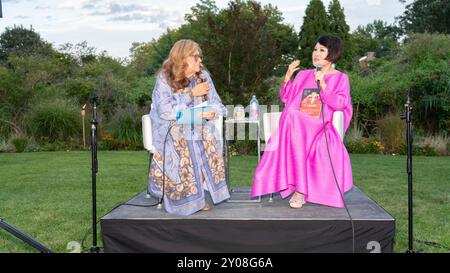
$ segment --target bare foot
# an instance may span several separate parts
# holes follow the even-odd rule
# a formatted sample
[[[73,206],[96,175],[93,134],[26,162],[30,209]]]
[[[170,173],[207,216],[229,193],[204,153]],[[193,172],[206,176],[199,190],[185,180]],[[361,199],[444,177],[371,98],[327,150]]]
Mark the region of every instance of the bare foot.
[[[207,203],[206,203],[204,207],[204,208],[201,209],[201,211],[210,211],[211,209],[210,205]]]

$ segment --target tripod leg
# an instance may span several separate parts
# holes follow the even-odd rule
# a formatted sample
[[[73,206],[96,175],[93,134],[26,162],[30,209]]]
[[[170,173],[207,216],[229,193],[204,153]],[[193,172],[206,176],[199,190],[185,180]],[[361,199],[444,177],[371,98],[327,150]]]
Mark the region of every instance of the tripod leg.
[[[24,233],[12,226],[7,223],[2,219],[0,217],[0,227],[7,231],[16,237],[20,239],[29,245],[43,253],[52,253],[52,251],[43,245],[33,239]]]

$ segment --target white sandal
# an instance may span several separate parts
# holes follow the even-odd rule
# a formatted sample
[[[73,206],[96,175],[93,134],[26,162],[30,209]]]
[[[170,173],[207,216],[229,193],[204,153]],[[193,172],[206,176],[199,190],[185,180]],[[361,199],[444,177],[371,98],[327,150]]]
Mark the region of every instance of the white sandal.
[[[306,203],[304,199],[304,195],[297,192],[296,191],[289,201],[289,204],[291,208],[298,209],[300,208]]]

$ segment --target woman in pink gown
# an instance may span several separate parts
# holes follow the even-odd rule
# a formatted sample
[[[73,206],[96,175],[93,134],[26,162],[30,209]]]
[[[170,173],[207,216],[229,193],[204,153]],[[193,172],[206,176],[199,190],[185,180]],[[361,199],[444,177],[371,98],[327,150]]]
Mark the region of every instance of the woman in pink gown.
[[[289,67],[280,91],[281,100],[285,103],[285,108],[281,115],[278,128],[272,135],[266,146],[264,154],[255,172],[251,195],[255,197],[271,193],[280,192],[281,197],[285,198],[292,194],[289,204],[293,208],[300,208],[306,201],[334,207],[345,207],[341,195],[352,188],[352,171],[348,153],[337,131],[332,124],[334,111],[340,111],[344,112],[344,134],[348,127],[352,116],[352,107],[350,93],[349,79],[345,73],[335,70],[333,64],[340,58],[342,51],[342,42],[338,37],[326,35],[319,38],[314,48],[312,58],[314,66],[323,68],[319,71],[315,69],[305,70],[299,72],[292,83],[290,77],[298,68],[300,61],[294,61]],[[315,103],[310,110],[306,109],[307,101],[302,98],[311,99],[306,95],[317,92],[317,81],[319,81],[320,91],[319,104]],[[330,156],[335,175],[331,166]],[[328,140],[329,154],[327,148]]]

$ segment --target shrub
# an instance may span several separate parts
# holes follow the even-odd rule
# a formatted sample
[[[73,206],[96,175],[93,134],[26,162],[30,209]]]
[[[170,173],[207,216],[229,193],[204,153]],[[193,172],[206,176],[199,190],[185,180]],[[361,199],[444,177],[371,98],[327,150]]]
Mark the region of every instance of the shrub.
[[[8,141],[2,140],[0,140],[0,153],[5,152],[7,152],[9,148],[9,146],[7,142]]]
[[[105,134],[102,138],[103,143],[101,147],[106,148],[110,147],[112,149],[130,149],[134,150],[143,148],[142,139],[142,129],[141,118],[143,111],[140,111],[135,105],[130,105],[124,108],[120,108],[114,115],[110,122],[107,126],[108,131],[111,135]]]
[[[39,146],[32,149],[32,151],[68,151],[79,150],[83,150],[83,146],[80,142],[73,139],[74,138],[69,138],[68,140],[64,141],[57,141],[50,143],[44,143]]]
[[[435,148],[430,146],[431,145],[425,145],[421,144],[417,145],[418,144],[413,144],[412,150],[412,154],[415,156],[436,156],[437,154]],[[402,143],[400,149],[399,154],[404,155],[408,154],[407,153],[407,147],[406,143]]]
[[[440,135],[432,136],[431,135],[424,137],[415,137],[413,145],[413,150],[414,154],[418,155],[433,156],[446,156],[450,154],[449,149],[450,139],[444,135]],[[406,143],[403,149],[406,154]]]
[[[17,152],[19,153],[24,152],[27,147],[29,143],[29,142],[28,138],[24,137],[14,137],[11,139],[11,143],[14,147],[16,151]]]
[[[434,136],[428,136],[424,138],[423,138],[422,142],[426,145],[428,145],[434,148],[436,152],[436,154],[441,156],[445,156],[450,154],[448,149],[450,141],[450,138],[447,137],[443,135],[438,135]]]
[[[234,141],[234,142],[230,147],[230,155],[257,155],[257,141],[255,140],[237,140],[239,141]]]
[[[360,138],[360,139],[351,140],[347,139],[345,141],[345,145],[349,153],[366,154],[380,154],[384,152],[384,147],[380,141],[375,139],[364,138]]]
[[[405,122],[400,119],[399,114],[392,113],[385,116],[385,117],[378,121],[378,123],[381,140],[385,148],[385,151],[389,153],[399,153],[401,146],[402,142],[404,142],[405,138],[405,130],[406,126]]]
[[[29,112],[26,118],[26,122],[33,136],[39,143],[60,141],[64,142],[71,138],[79,137],[81,130],[82,132],[81,117],[75,104],[68,100],[57,99],[52,101],[46,101],[36,104]]]
[[[411,90],[411,99],[413,106],[414,121],[416,126],[432,133],[443,132],[449,133],[450,124],[448,118],[450,111],[448,102],[450,98],[450,67],[448,63],[450,56],[450,36],[441,34],[415,34],[407,38],[399,53],[391,59],[387,60],[380,58],[371,62],[370,73],[363,74],[356,71],[349,73],[351,85],[351,94],[355,112],[354,117],[364,128],[370,134],[377,126],[372,122],[380,119],[381,115],[389,111],[398,111],[404,109],[405,95],[407,90]],[[382,61],[378,66],[374,64]]]

